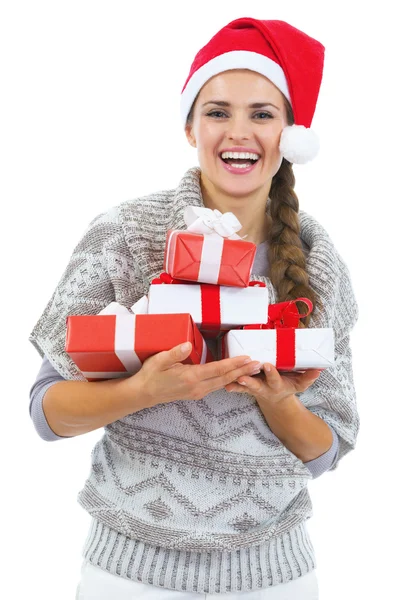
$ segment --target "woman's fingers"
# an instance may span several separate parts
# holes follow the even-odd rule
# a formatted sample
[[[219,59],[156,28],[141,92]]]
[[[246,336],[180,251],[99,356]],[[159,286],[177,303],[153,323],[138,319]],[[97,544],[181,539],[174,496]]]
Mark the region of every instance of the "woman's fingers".
[[[252,361],[249,356],[242,356],[215,361],[202,365],[182,365],[181,363],[188,357],[192,350],[191,342],[186,342],[166,351],[162,352],[152,357],[145,362],[142,370],[152,383],[158,397],[166,397],[168,401],[178,398],[178,394],[182,394],[181,398],[199,399],[214,391],[224,388],[230,391],[254,394],[255,396],[268,397],[306,390],[320,374],[320,370],[313,370],[300,374],[293,373],[281,376],[273,365],[266,362],[263,366],[264,375],[260,378],[252,376],[259,373],[262,366],[258,361]],[[170,390],[173,390],[169,399]]]
[[[226,386],[233,382],[236,382],[240,377],[248,376],[247,378],[260,372],[260,363],[257,361],[253,361],[235,369],[230,370],[218,376],[209,379],[204,382],[209,390],[208,393],[216,390]]]
[[[249,393],[250,391],[246,386],[238,384],[239,383],[234,382],[229,384],[225,386],[226,391],[230,392],[241,393]]]
[[[274,389],[283,384],[282,378],[275,366],[269,363],[263,363],[263,369],[265,376],[267,385],[271,388]]]
[[[263,370],[266,378],[266,382],[271,389],[280,391],[280,389],[287,385],[289,388],[293,387],[295,392],[303,391],[313,383],[321,373],[321,370],[315,369],[309,369],[303,372],[292,372],[280,373],[271,363],[265,363],[263,366]]]
[[[263,368],[264,377],[262,378],[241,376],[237,381],[226,386],[227,391],[232,392],[247,392],[255,395],[259,394],[273,396],[285,393],[293,393],[302,392],[312,385],[320,375],[321,370],[317,369],[309,369],[302,373],[288,372],[282,375],[274,366],[269,363],[264,363]]]
[[[203,381],[218,378],[222,378],[233,371],[237,371],[245,367],[245,371],[250,364],[261,364],[254,361],[248,356],[237,356],[239,357],[224,359],[219,361],[215,361],[202,365],[198,365],[196,368],[199,374],[199,378]]]
[[[152,358],[155,362],[158,369],[163,370],[170,368],[177,363],[181,362],[187,358],[190,354],[192,350],[192,344],[189,342],[185,342],[176,346],[168,351],[164,351],[157,354]]]
[[[300,388],[296,391],[305,391],[309,387],[317,380],[320,375],[322,370],[316,369],[309,369],[304,373],[300,375],[300,380],[299,378],[296,385]]]

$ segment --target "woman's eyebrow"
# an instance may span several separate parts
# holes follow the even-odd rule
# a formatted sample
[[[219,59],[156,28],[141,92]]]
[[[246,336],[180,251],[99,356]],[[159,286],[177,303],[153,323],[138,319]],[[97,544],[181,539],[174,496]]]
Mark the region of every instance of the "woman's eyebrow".
[[[278,110],[280,110],[279,107],[269,102],[257,102],[249,105],[250,108],[262,108],[266,106],[271,106],[277,109]],[[224,101],[220,101],[213,100],[206,102],[202,105],[204,107],[209,104],[213,104],[222,107],[227,107],[231,106],[229,102]]]

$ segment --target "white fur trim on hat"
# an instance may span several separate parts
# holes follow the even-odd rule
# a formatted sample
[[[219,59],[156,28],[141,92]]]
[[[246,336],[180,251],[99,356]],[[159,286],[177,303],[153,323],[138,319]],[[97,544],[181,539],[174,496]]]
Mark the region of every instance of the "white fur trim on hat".
[[[313,159],[318,153],[320,144],[317,134],[309,128],[307,128],[301,125],[292,125],[284,128],[281,135],[279,149],[285,159],[294,164],[303,164]]]
[[[195,99],[200,90],[207,81],[214,76],[225,71],[236,69],[248,69],[256,72],[264,76],[272,82],[285,96],[290,103],[290,95],[285,75],[280,65],[267,57],[258,53],[249,51],[232,51],[220,55],[210,60],[193,73],[181,95],[181,116],[184,127],[186,124],[186,120]]]

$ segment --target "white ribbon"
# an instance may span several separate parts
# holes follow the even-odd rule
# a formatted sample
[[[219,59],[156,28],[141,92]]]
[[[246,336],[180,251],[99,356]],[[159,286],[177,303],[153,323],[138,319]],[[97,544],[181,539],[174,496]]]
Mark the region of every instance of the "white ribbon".
[[[187,230],[192,233],[204,234],[198,278],[201,283],[218,284],[219,274],[222,258],[224,239],[241,240],[242,238],[236,232],[242,228],[241,223],[233,213],[229,212],[222,214],[220,211],[202,207],[188,206],[184,212],[184,220],[187,226]]]
[[[148,298],[146,295],[142,297],[136,303],[132,305],[130,309],[132,313],[137,314],[147,314],[148,312]]]
[[[124,306],[115,301],[113,301],[98,313],[100,315],[109,315],[128,314],[131,312]]]
[[[117,315],[116,316],[115,341],[115,352],[117,356],[126,369],[128,373],[135,373],[141,369],[142,364],[140,359],[135,351],[135,332],[136,320],[135,315]]]
[[[231,239],[244,239],[235,233],[242,228],[241,223],[233,213],[229,212],[223,214],[219,211],[203,207],[187,206],[184,212],[184,221],[187,226],[187,230],[193,233],[206,234],[216,234],[222,238]]]
[[[223,252],[224,238],[217,235],[204,235],[201,254],[201,258],[198,275],[198,281],[210,284],[217,284],[218,282]]]
[[[201,355],[200,364],[205,364],[207,359],[208,352],[208,348],[206,343],[203,337],[201,335],[202,339],[202,350]]]
[[[135,316],[137,310],[130,311],[122,305],[116,302],[112,302],[98,314],[106,314],[116,315],[115,340],[115,353],[129,374],[135,373],[141,369],[142,364],[140,359],[135,351],[135,333],[136,321]],[[133,305],[133,308],[139,306],[138,302]],[[144,302],[143,298],[139,300]]]
[[[116,315],[115,337],[114,350],[116,355],[126,370],[128,375],[132,375],[141,369],[142,364],[140,359],[135,351],[135,330],[136,322],[135,315],[122,305],[114,301],[100,311],[99,315]],[[87,379],[111,379],[125,376],[124,372],[82,372]]]

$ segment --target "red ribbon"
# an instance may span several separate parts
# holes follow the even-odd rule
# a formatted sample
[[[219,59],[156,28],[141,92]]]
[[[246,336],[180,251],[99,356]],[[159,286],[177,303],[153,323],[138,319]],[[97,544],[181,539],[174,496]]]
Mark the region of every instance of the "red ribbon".
[[[201,299],[202,321],[202,328],[212,331],[219,331],[221,327],[221,315],[220,292],[220,286],[212,284],[201,284]]]
[[[206,285],[214,287],[220,287],[219,285],[209,284],[201,284],[197,282],[193,281],[183,280],[173,278],[172,276],[165,272],[162,272],[158,278],[154,278],[151,283],[154,284],[170,284],[199,285],[203,286]],[[248,287],[266,287],[266,283],[255,280],[256,281],[250,281]]]
[[[307,298],[301,298],[303,297],[293,300],[269,305],[268,310],[268,321],[266,324],[248,325],[244,326],[243,329],[269,329],[292,328],[297,328],[299,324],[299,320],[312,312],[313,306],[312,302]],[[295,302],[304,302],[308,308],[308,312],[304,314],[299,313]]]
[[[158,278],[154,278],[151,283],[152,284],[178,284],[187,283],[181,280],[175,279],[170,275],[164,272],[160,274]]]
[[[198,284],[197,282],[187,281],[172,278],[169,274],[162,272],[159,277],[152,280],[152,284],[176,284],[199,285],[201,294],[201,307],[202,319],[201,328],[210,331],[219,331],[221,327],[221,315],[220,292],[220,286],[212,284]],[[259,282],[251,282],[255,284]]]
[[[276,329],[276,366],[277,370],[290,371],[294,369],[296,362],[296,335],[295,331],[299,324],[300,319],[311,313],[313,308],[312,302],[307,298],[301,298],[293,300],[269,305],[268,310],[268,323],[259,325],[248,325],[243,327],[244,330],[253,329]],[[300,314],[296,306],[296,302],[303,302],[308,306],[308,311],[304,314]]]
[[[201,328],[207,331],[220,331],[221,325],[220,285],[212,284],[201,284],[197,282],[176,279],[167,273],[163,272],[158,278],[154,278],[151,283],[155,285],[158,284],[173,284],[196,285],[200,285],[201,291],[201,300],[202,322]],[[251,281],[248,287],[256,287],[254,286],[266,287],[265,282]]]

